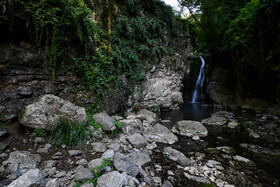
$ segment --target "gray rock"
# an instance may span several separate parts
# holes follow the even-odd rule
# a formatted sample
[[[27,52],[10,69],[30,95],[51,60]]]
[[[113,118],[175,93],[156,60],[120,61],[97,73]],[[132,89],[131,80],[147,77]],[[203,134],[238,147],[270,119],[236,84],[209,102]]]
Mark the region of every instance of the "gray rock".
[[[115,151],[116,152],[120,150],[120,146],[122,146],[118,143],[113,143],[108,145],[107,144],[107,148]]]
[[[123,117],[119,116],[112,116],[112,118],[113,118],[117,121],[123,120]]]
[[[183,120],[185,121],[179,121],[173,126],[172,131],[174,133],[176,133],[183,136],[193,137],[194,136],[204,137],[207,136],[208,132],[206,128],[199,122],[195,121]]]
[[[173,187],[173,185],[167,180],[166,179],[161,187]]]
[[[69,156],[77,156],[83,154],[83,151],[79,150],[70,150],[67,152],[71,155]]]
[[[62,119],[64,119],[78,123],[83,123],[84,125],[87,121],[87,116],[85,112],[85,108],[77,106],[71,103],[51,94],[50,94],[42,96],[37,102],[36,102],[27,106],[24,111],[22,116],[19,121],[25,126],[36,129],[40,129],[51,130],[52,126],[54,125]]]
[[[208,185],[212,183],[207,179],[202,177],[199,177],[187,174],[188,173],[184,173],[184,176],[190,180],[194,182],[198,185],[207,185],[208,183]]]
[[[87,167],[89,167],[87,168],[91,170],[96,169],[103,164],[103,159],[99,158],[97,159],[92,160],[88,163]]]
[[[270,123],[263,126],[263,127],[268,130],[273,130],[277,128],[277,124]]]
[[[34,187],[32,186],[40,187],[44,187],[45,185],[45,179],[43,173],[38,169],[32,169],[14,181],[10,184],[9,183],[8,187]]]
[[[57,178],[61,178],[66,176],[66,172],[64,171],[60,171],[62,172],[58,172],[55,176]]]
[[[94,143],[90,144],[92,145],[92,150],[95,152],[105,152],[107,148],[105,144],[101,143]]]
[[[147,145],[147,141],[146,138],[144,138],[141,134],[137,133],[136,133],[132,135],[127,137],[128,141],[133,145],[133,147],[137,148],[137,149],[145,147]]]
[[[186,166],[192,164],[194,161],[189,158],[187,158],[184,154],[177,150],[170,147],[165,147],[164,150],[163,154],[169,159],[176,162],[181,165],[184,166]]]
[[[151,130],[144,134],[144,136],[149,138],[156,142],[171,144],[172,144],[178,141],[178,138],[166,127],[158,123],[154,126],[153,126]]]
[[[132,187],[139,187],[140,184],[138,180],[134,177],[127,175],[125,172],[123,173],[122,174],[125,180],[125,186]]]
[[[250,132],[249,135],[249,136],[253,138],[258,139],[260,138],[260,135],[254,132]]]
[[[79,181],[86,180],[94,177],[93,176],[93,175],[88,168],[80,167],[79,166],[76,170],[76,172],[74,176],[75,179]]]
[[[45,142],[45,138],[41,137],[36,137],[34,140],[35,143],[44,143]]]
[[[239,162],[251,165],[254,165],[254,162],[251,160],[241,156],[237,155],[233,157],[233,159]]]
[[[152,179],[154,183],[155,185],[156,183],[156,187],[157,186],[161,185],[162,181],[161,182],[161,178],[157,177],[152,177]]]
[[[59,187],[59,183],[57,178],[53,179],[50,179],[47,183],[45,187]]]
[[[216,153],[222,152],[228,154],[234,154],[235,152],[235,151],[232,147],[226,146],[219,146],[221,147],[211,148],[207,148],[203,149],[205,152]]]
[[[30,170],[30,169],[34,169],[38,167],[39,163],[41,162],[41,158],[40,155],[36,154],[36,155],[29,153],[31,152],[25,151],[16,151],[10,153],[8,160],[4,161],[3,164],[4,166],[8,165],[8,172],[12,173],[13,172],[18,171],[22,173],[24,173]]]
[[[201,121],[202,124],[205,125],[203,124],[210,125],[216,125],[218,126],[226,124],[227,120],[226,118],[216,116],[212,116],[210,117],[205,119]]]
[[[77,165],[87,166],[88,163],[86,159],[81,159],[76,162]]]
[[[37,151],[37,153],[48,153],[50,148],[51,148],[51,144],[46,144],[43,148],[39,148]]]
[[[1,127],[0,128],[0,137],[5,136],[3,135],[7,134],[7,130],[5,128]]]
[[[130,154],[131,161],[137,165],[137,166],[141,166],[146,164],[152,161],[151,160],[151,159],[149,155],[144,153],[134,153]]]
[[[102,154],[101,159],[108,158],[112,160],[113,160],[114,154],[115,154],[114,150],[108,150],[106,151]]]
[[[252,144],[251,144],[244,143],[240,144],[240,147],[247,151],[251,152],[252,153],[256,156],[263,158],[272,159],[280,159],[280,149],[276,149],[272,150],[268,148],[267,148]]]
[[[120,172],[125,172],[129,175],[136,177],[138,173],[138,166],[133,163],[129,157],[121,153],[117,152],[114,156],[114,158],[113,163],[115,168]]]
[[[112,172],[105,174],[100,177],[97,182],[97,187],[122,187],[124,185],[125,181],[125,180],[122,175],[118,172],[116,171],[112,171]]]
[[[116,121],[115,119],[111,117],[104,111],[104,112],[93,115],[93,120],[97,123],[102,124],[104,126],[105,130],[110,131],[112,131],[116,129],[115,123]]]
[[[226,124],[227,120],[226,118],[220,117],[214,115],[214,116],[207,118],[201,121],[202,124],[205,125],[203,124],[209,125],[213,125],[220,126]]]
[[[228,125],[229,128],[234,128],[238,126],[238,123],[234,122],[229,122]]]
[[[50,168],[55,167],[58,163],[58,161],[54,160],[48,160],[44,162],[46,168]]]
[[[0,142],[0,152],[3,151],[8,147],[7,144]]]
[[[119,121],[123,124],[122,132],[125,134],[141,133],[143,132],[143,127],[142,122],[138,119],[134,119],[136,120],[123,120]]]
[[[221,111],[217,112],[211,115],[212,116],[222,117],[228,119],[233,119],[234,117],[234,113],[226,111]]]
[[[144,109],[143,109],[139,111],[138,110],[137,115],[141,115],[147,120],[149,124],[153,125],[157,123],[158,121],[158,119],[157,114],[154,113],[148,110]]]

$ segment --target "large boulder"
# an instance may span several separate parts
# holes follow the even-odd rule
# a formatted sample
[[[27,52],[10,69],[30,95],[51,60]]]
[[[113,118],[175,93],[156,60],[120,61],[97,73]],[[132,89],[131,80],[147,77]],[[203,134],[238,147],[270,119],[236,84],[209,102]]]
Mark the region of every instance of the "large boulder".
[[[93,119],[95,122],[100,124],[104,126],[105,130],[110,131],[112,131],[116,129],[116,128],[115,124],[116,120],[108,115],[106,112],[101,112],[103,113],[100,113],[93,115]]]
[[[208,132],[206,128],[199,122],[195,121],[183,120],[185,121],[179,121],[173,126],[172,131],[174,133],[184,136],[192,137],[195,136],[203,137],[207,136]]]
[[[176,162],[181,165],[184,166],[186,166],[192,164],[194,161],[189,158],[188,158],[181,152],[177,150],[172,148],[173,147],[165,147],[164,150],[163,154],[169,159]]]
[[[158,123],[156,125],[152,127],[152,129],[143,135],[150,139],[156,142],[163,143],[172,144],[178,141],[177,135],[176,137],[167,127],[166,127]]]
[[[3,162],[3,166],[6,166],[6,172],[11,173],[15,172],[17,171],[21,173],[25,173],[31,169],[33,169],[38,168],[40,161],[41,163],[41,159],[40,155],[36,154],[31,154],[30,152],[26,151],[16,151],[10,153],[8,160],[7,160]]]
[[[10,184],[7,186],[10,187],[44,187],[45,185],[45,181],[46,183],[43,172],[38,169],[32,169],[14,181]]]
[[[78,123],[87,123],[87,116],[85,110],[85,108],[77,106],[56,96],[51,94],[48,94],[43,96],[36,102],[27,106],[24,111],[20,119],[20,123],[28,127],[36,129],[40,129],[51,130],[52,126],[59,122],[62,118],[63,119],[71,121]]]

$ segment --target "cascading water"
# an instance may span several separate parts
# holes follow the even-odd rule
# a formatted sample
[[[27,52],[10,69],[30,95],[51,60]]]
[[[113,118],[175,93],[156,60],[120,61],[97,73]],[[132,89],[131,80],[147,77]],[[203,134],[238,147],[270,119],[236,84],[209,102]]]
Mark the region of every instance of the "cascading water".
[[[198,79],[197,79],[195,88],[192,99],[192,103],[196,103],[198,100],[199,99],[203,100],[203,96],[202,92],[203,84],[205,76],[204,71],[205,63],[204,59],[200,56],[201,61],[202,63],[199,74]]]

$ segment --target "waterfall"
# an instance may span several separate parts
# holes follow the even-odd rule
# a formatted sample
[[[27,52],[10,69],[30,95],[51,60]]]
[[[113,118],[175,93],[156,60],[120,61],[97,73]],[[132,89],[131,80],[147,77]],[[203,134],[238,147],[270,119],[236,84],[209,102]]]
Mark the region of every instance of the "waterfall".
[[[198,102],[196,101],[200,98],[201,99],[204,99],[202,98],[203,96],[202,91],[204,79],[205,77],[204,71],[205,63],[204,59],[200,56],[201,61],[202,63],[199,74],[198,79],[197,79],[195,88],[192,99],[192,103]]]

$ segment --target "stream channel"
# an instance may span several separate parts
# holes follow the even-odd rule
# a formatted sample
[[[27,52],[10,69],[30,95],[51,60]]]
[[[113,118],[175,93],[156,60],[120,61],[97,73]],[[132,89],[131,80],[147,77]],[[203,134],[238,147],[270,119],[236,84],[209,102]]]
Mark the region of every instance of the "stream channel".
[[[266,124],[276,123],[279,129],[279,119],[275,119],[269,116],[265,117],[252,111],[245,111],[229,111],[234,113],[234,121],[238,121],[238,126],[235,128],[228,128],[227,125],[221,126],[213,126],[205,125],[208,131],[208,136],[200,139],[199,141],[195,141],[190,138],[179,136],[178,135],[179,141],[171,146],[174,148],[182,152],[187,156],[193,156],[198,153],[205,155],[205,161],[210,160],[216,160],[222,163],[222,165],[225,169],[223,173],[225,174],[226,181],[236,186],[280,186],[279,180],[280,178],[280,164],[279,157],[275,159],[260,158],[249,152],[241,149],[240,144],[243,143],[253,144],[271,148],[272,149],[279,149],[279,143],[273,139],[275,139],[275,132],[266,133],[263,127]],[[214,113],[221,110],[213,108],[206,104],[202,103],[185,103],[177,110],[162,112],[160,115],[162,121],[171,121],[163,124],[170,129],[172,128],[177,121],[188,120],[200,121],[210,116]],[[222,153],[215,154],[209,153],[203,149],[219,147],[221,146],[227,146],[232,147],[235,151],[234,155],[239,155],[251,160],[256,164],[253,166],[240,165],[235,164]],[[258,129],[253,130],[261,134],[261,138],[254,138],[248,135],[251,129],[248,129],[241,124],[248,122],[249,121],[254,123]],[[161,163],[165,171],[165,177],[167,178],[166,172],[168,169],[172,169],[176,170],[176,166],[172,166],[171,162],[166,159]],[[177,181],[178,186],[189,186],[189,183],[184,181],[184,175],[182,178]],[[159,153],[156,159],[164,160]],[[163,149],[167,145],[159,145],[159,149]],[[278,133],[277,138],[279,138],[279,132]],[[175,172],[177,178],[178,173]],[[231,172],[235,170],[236,172]]]

